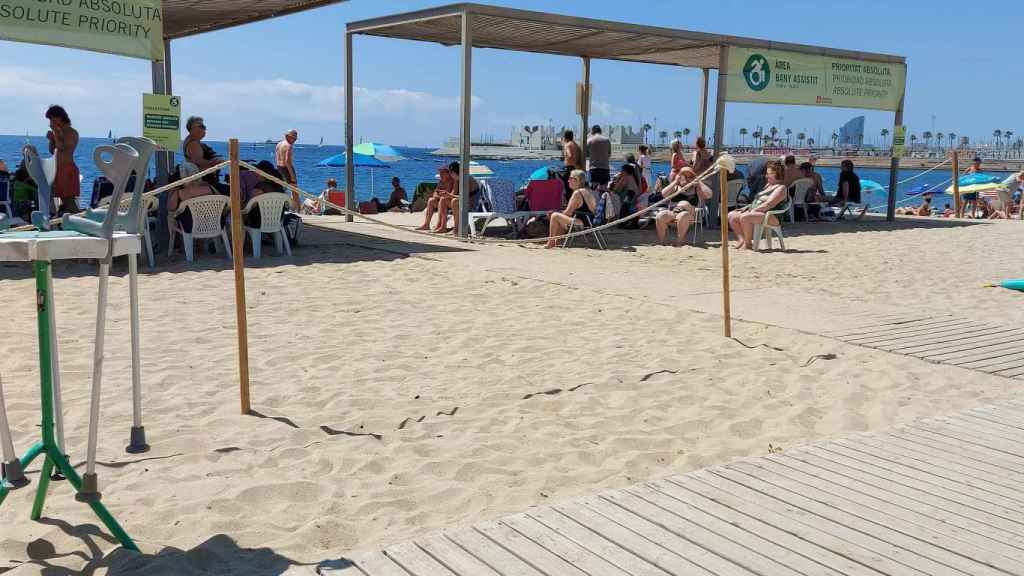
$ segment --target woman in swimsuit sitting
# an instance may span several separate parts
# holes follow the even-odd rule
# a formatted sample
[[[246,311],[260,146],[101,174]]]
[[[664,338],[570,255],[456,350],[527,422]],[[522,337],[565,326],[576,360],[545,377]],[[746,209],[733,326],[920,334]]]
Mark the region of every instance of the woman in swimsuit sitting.
[[[736,250],[752,249],[754,227],[764,221],[766,213],[788,199],[788,193],[784,183],[784,170],[782,164],[778,161],[769,161],[766,166],[768,184],[749,207],[745,210],[730,212],[728,216],[729,227],[738,240],[735,246]],[[778,225],[778,219],[773,215],[768,219],[769,224]]]
[[[569,184],[574,191],[571,196],[566,208],[561,212],[554,212],[549,215],[549,239],[544,248],[549,249],[557,246],[558,241],[555,237],[565,234],[573,227],[577,212],[594,214],[597,210],[597,194],[587,186],[586,172],[577,169],[571,172],[569,178]]]
[[[655,218],[657,238],[660,244],[668,244],[669,227],[676,226],[678,239],[674,246],[685,246],[688,229],[693,221],[701,199],[706,201],[712,197],[712,189],[699,181],[674,198],[679,201],[670,209],[660,210]],[[675,181],[662,190],[663,197],[670,197],[682,188],[696,180],[698,174],[691,168],[687,167],[681,169]]]
[[[688,165],[684,155],[682,142],[678,139],[674,139],[671,144],[672,155],[671,156],[671,170],[669,176],[669,181],[675,181],[679,171]]]
[[[434,214],[438,209],[440,201],[451,196],[454,189],[454,180],[450,170],[446,167],[441,167],[438,172],[439,179],[439,183],[433,194],[427,201],[427,205],[425,211],[425,218],[423,224],[417,229],[426,231],[431,229],[431,221]]]

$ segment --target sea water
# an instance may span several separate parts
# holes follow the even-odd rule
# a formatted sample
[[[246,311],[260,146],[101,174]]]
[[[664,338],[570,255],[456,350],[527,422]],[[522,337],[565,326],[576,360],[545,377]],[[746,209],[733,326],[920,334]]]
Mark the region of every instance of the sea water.
[[[434,156],[431,149],[421,148],[395,147],[405,158],[394,162],[383,168],[356,167],[355,172],[357,201],[368,200],[374,196],[386,202],[391,189],[391,178],[397,176],[411,197],[418,182],[435,181],[438,168],[456,158]],[[328,178],[337,179],[340,189],[345,187],[345,167],[320,167],[316,165],[323,159],[344,152],[343,146],[330,146],[304,145],[300,143],[295,147],[294,160],[300,188],[316,194],[324,189]],[[560,162],[549,160],[481,160],[477,161],[494,171],[494,177],[510,180],[518,184],[524,184],[531,173],[544,166],[558,166]],[[92,159],[92,151],[95,146],[112,143],[108,138],[82,138],[76,153],[76,161],[83,176],[81,204],[86,206],[92,191],[92,183],[99,173]],[[12,172],[21,159],[21,148],[26,143],[32,143],[45,156],[47,148],[46,137],[0,136],[0,159],[4,160]],[[904,201],[908,191],[922,184],[936,185],[945,183],[950,178],[948,166],[898,186],[897,201],[906,204],[919,204],[915,199]],[[274,161],[274,144],[240,143],[240,157],[253,163],[263,160]],[[856,168],[859,177],[888,185],[889,169]],[[827,190],[834,191],[838,182],[839,168],[821,167],[817,169],[823,179]],[[883,209],[886,201],[884,193],[864,194],[863,199],[879,209]],[[208,141],[208,145],[226,158],[227,154],[227,142]],[[925,172],[918,169],[900,169],[899,180],[904,180]],[[667,163],[656,163],[653,167],[654,174],[667,173],[670,169]],[[939,208],[953,199],[939,195],[932,204]],[[175,157],[176,164],[182,158],[179,150]],[[613,162],[613,171],[620,165]]]

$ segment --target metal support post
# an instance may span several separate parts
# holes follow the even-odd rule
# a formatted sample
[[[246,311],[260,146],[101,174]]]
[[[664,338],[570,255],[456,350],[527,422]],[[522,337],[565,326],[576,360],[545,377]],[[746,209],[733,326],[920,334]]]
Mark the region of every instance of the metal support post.
[[[355,204],[354,198],[355,192],[354,159],[354,134],[353,130],[354,110],[353,59],[353,37],[352,33],[346,33],[345,40],[346,67],[345,74],[345,116],[346,120],[345,129],[346,164],[345,173],[346,177],[345,198],[345,207],[350,210],[354,210]],[[350,214],[346,214],[346,222],[352,222],[353,218]]]
[[[472,64],[472,14],[468,12],[463,12],[461,25],[462,51],[461,100],[460,99],[461,113],[459,210],[457,226],[459,236],[464,238],[468,236],[468,214],[471,208],[469,204],[469,187],[471,152],[471,112]]]

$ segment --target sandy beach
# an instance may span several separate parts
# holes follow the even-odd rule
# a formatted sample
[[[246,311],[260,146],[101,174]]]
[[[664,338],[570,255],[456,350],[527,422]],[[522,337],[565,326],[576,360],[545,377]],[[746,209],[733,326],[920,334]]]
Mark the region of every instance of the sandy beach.
[[[654,246],[654,230],[612,232],[607,252],[585,247],[545,251],[536,246],[462,244],[335,217],[313,218],[292,258],[277,257],[270,246],[246,271],[254,415],[239,415],[233,276],[228,260],[204,253],[195,264],[165,263],[140,278],[145,427],[153,450],[142,455],[124,454],[131,412],[126,265],[120,264],[112,281],[98,470],[105,502],[143,551],[121,551],[86,506],[76,503],[68,485],[54,482],[41,523],[28,520],[39,461],[29,468],[32,487],[11,493],[1,507],[0,572],[13,576],[33,574],[314,574],[317,564],[420,535],[607,489],[857,432],[877,430],[1022,394],[1024,382],[845,344],[821,335],[878,315],[948,311],[964,318],[1018,326],[1024,321],[1022,294],[982,284],[1023,275],[1016,258],[1024,244],[1024,226],[1015,221],[974,222],[925,219],[786,225],[787,252],[731,254],[735,339],[722,338],[719,231],[708,231],[703,247]],[[69,449],[74,464],[84,462],[96,279],[87,263],[57,264],[56,289]],[[5,305],[3,380],[17,448],[23,452],[38,433],[39,406],[33,284],[28,266],[0,266],[0,299]],[[412,226],[421,215],[384,215],[392,222]]]

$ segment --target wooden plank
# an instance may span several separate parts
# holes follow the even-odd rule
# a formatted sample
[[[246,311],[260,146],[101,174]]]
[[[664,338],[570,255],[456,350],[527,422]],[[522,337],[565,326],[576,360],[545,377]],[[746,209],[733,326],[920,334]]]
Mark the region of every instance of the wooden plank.
[[[772,541],[723,520],[698,508],[655,489],[652,485],[640,485],[627,488],[626,492],[664,511],[699,525],[727,540],[755,562],[751,567],[762,566],[769,568],[775,564],[783,565],[786,569],[805,574],[809,572],[829,576],[838,576],[842,573],[818,563]],[[758,556],[772,560],[769,562],[758,560]],[[730,553],[729,558],[736,557]]]
[[[459,576],[427,554],[413,542],[403,542],[384,549],[384,553],[389,559],[407,572],[416,576]]]
[[[898,347],[893,350],[909,354],[920,354],[926,358],[932,353],[940,354],[953,349],[958,349],[963,344],[971,344],[982,345],[992,341],[1000,341],[1005,337],[1017,334],[1024,335],[1024,328],[1002,328],[989,333],[975,336],[968,338],[962,338],[955,336],[947,336],[929,342],[903,348]]]
[[[773,507],[764,503],[771,499],[726,480],[698,471],[685,476],[676,476],[655,484],[656,488],[676,498],[685,499],[742,528],[761,535],[817,561],[851,576],[869,576],[884,573],[901,573],[900,566],[862,547],[822,530],[825,521],[817,522],[818,526],[806,524],[779,510],[782,506]]]
[[[1016,471],[1011,462],[1000,460],[997,453],[992,452],[988,453],[974,450],[967,446],[959,446],[908,434],[889,433],[884,438],[884,448],[896,450],[919,454],[928,461],[941,462],[948,466],[951,462],[968,470],[973,470],[974,477],[988,479],[1006,486],[1018,487],[1024,480],[1024,473]],[[864,438],[857,437],[859,442],[868,442]]]
[[[1020,491],[1020,482],[1024,482],[1024,476],[1018,476],[1017,484],[973,467],[966,465],[963,460],[946,454],[921,450],[916,451],[904,448],[896,439],[886,438],[885,442],[873,442],[860,437],[857,442],[841,439],[833,443],[863,454],[869,454],[894,463],[901,463],[906,466],[950,480],[960,480],[1006,497],[1024,501]]]
[[[784,459],[779,461],[811,478],[817,478],[836,485],[831,488],[821,487],[833,494],[846,496],[872,508],[884,510],[887,503],[913,513],[907,514],[900,510],[899,514],[915,523],[941,533],[947,533],[981,548],[992,550],[1020,563],[1019,567],[1024,573],[1024,549],[1020,548],[1022,526],[979,507],[978,500],[965,496],[962,501],[944,499],[940,488],[926,486],[893,472],[893,480],[887,480],[871,473],[885,470],[863,465],[856,467],[861,462],[837,457],[833,460],[818,456],[823,453],[816,452],[805,460],[799,455],[791,456],[804,466]],[[932,488],[936,495],[924,488]]]
[[[957,426],[953,423],[944,422],[940,425],[928,422],[918,422],[909,427],[930,432],[966,443],[987,448],[1020,458],[1024,456],[1024,451],[1018,450],[1013,446],[1008,446],[1000,442],[996,442],[994,438],[986,437],[975,430],[967,429]]]
[[[927,471],[913,465],[913,462],[906,463],[896,459],[888,459],[880,455],[853,450],[837,443],[828,443],[814,448],[863,464],[861,469],[894,481],[911,485],[903,479],[911,479],[923,489],[931,493],[939,495],[930,488],[932,486],[1010,510],[1024,505],[1024,500],[1019,491],[1006,490],[1001,487],[983,482],[978,482],[969,476],[959,475],[929,465]],[[963,503],[967,501],[956,498],[954,500]],[[1017,518],[1016,510],[1011,516]]]
[[[434,534],[417,540],[416,544],[428,554],[444,565],[451,571],[460,575],[487,576],[501,576],[500,573],[457,545],[442,534]]]
[[[1001,370],[995,373],[1001,376],[1012,378],[1019,378],[1020,376],[1024,376],[1024,368],[1016,368],[1014,369]]]
[[[583,501],[584,506],[629,529],[643,537],[678,554],[720,576],[750,575],[752,572],[668,530],[614,504],[607,500],[596,497]]]
[[[522,514],[499,519],[499,523],[509,527],[539,546],[543,548],[587,574],[594,576],[630,576],[629,573],[548,528],[534,519]]]
[[[970,363],[982,360],[984,356],[995,353],[1010,352],[1020,350],[1022,343],[1019,336],[1007,336],[1003,338],[991,341],[981,345],[974,343],[964,343],[963,349],[952,350],[941,353],[929,354],[929,359],[942,362],[951,361]]]
[[[1020,356],[1015,358],[1003,359],[985,364],[976,369],[986,372],[993,373],[1008,371],[1012,371],[1019,367],[1024,366],[1024,356]]]
[[[845,341],[862,345],[867,345],[875,340],[882,341],[895,338],[911,337],[945,330],[949,332],[957,332],[967,326],[977,326],[973,321],[962,319],[945,319],[940,321],[895,327],[894,329],[882,330],[851,336],[846,336],[839,338]]]
[[[972,368],[983,366],[989,364],[994,360],[1002,361],[1018,357],[1024,350],[1024,344],[1018,342],[1014,343],[1008,343],[1006,348],[1001,347],[986,347],[972,354],[960,357],[938,358],[934,358],[935,361],[952,364],[968,368]]]
[[[528,563],[542,573],[551,575],[586,576],[586,573],[507,526],[498,522],[486,522],[475,526],[476,530],[518,558],[520,562]],[[504,566],[497,566],[498,571],[503,571]]]
[[[466,551],[504,576],[544,576],[541,572],[523,561],[482,534],[471,528],[446,533],[447,538]]]
[[[840,574],[861,576],[878,575],[875,571],[810,541],[802,539],[791,532],[783,530],[757,518],[763,515],[763,511],[753,506],[744,506],[738,511],[714,499],[718,494],[708,497],[686,487],[697,483],[692,480],[688,482],[684,475],[669,480],[649,483],[649,487],[679,502],[712,515],[744,532],[735,540],[763,554],[772,554],[776,548],[782,548],[784,554],[797,556],[789,564],[808,573],[821,574]]]
[[[859,322],[859,325],[846,327],[840,329],[824,331],[822,334],[827,337],[834,338],[844,334],[852,333],[863,330],[876,329],[880,327],[895,325],[902,322],[913,321],[913,318],[908,318],[907,313],[895,313],[881,316],[871,314],[845,315],[839,320],[840,323],[845,322]],[[952,315],[945,315],[948,317]]]
[[[566,539],[598,556],[632,576],[668,576],[670,573],[645,560],[632,552],[551,507],[543,507],[527,511],[527,516]]]
[[[897,319],[890,322],[883,322],[858,328],[852,328],[848,330],[839,332],[827,333],[829,337],[837,339],[845,339],[856,336],[887,331],[897,329],[901,327],[909,327],[915,324],[927,323],[930,321],[942,321],[950,319],[950,316],[928,316],[930,317],[919,318]]]
[[[799,572],[775,559],[764,556],[742,546],[699,521],[708,518],[692,519],[677,515],[630,492],[618,490],[601,494],[602,498],[710,551],[755,573],[765,569],[775,575],[799,576]],[[646,493],[651,494],[649,488]]]
[[[1008,413],[999,411],[990,411],[972,410],[959,413],[951,419],[967,423],[974,422],[993,427],[1001,431],[1012,439],[1014,438],[1024,441],[1024,421],[1018,420]]]
[[[874,334],[864,335],[846,339],[847,341],[867,344],[876,341],[882,341],[894,339],[918,338],[924,335],[945,335],[961,333],[967,330],[983,328],[973,321],[964,319],[948,319],[942,321],[899,328],[894,330],[880,331]]]
[[[1020,436],[1009,432],[993,424],[990,425],[978,420],[969,420],[957,417],[935,419],[951,432],[961,436],[974,438],[978,442],[1001,451],[1012,453],[1018,456],[1024,457],[1024,447],[1020,442]]]
[[[994,450],[989,447],[939,434],[923,429],[909,427],[905,430],[900,432],[901,436],[916,442],[921,441],[938,447],[948,446],[969,458],[976,460],[982,460],[987,463],[998,466],[1014,473],[1024,473],[1024,459],[1011,454]]]
[[[985,565],[984,569],[956,563],[950,564],[971,573],[982,572],[992,575],[997,569],[1024,571],[1024,563],[1017,559],[1024,552],[1003,541],[1014,537],[985,527],[977,522],[971,523],[955,515],[916,503],[912,500],[877,491],[873,493],[861,482],[851,479],[836,478],[837,475],[788,461],[784,465],[781,460],[777,462],[770,460],[758,461],[757,465],[784,480],[770,480],[778,485],[781,481],[789,490],[799,487],[816,500],[823,498],[845,511],[867,520],[883,523],[888,527],[922,543],[926,542],[944,552],[928,554],[935,560],[949,564],[948,558],[944,559],[949,550]],[[995,534],[1004,540],[990,539],[988,534]],[[928,552],[920,546],[913,551],[920,553]],[[979,531],[974,531],[963,526],[969,524]],[[987,534],[978,533],[985,529]]]
[[[930,573],[939,570],[948,571],[952,568],[967,574],[995,576],[1002,573],[995,567],[1018,566],[1015,562],[969,540],[973,535],[965,531],[906,509],[898,509],[892,504],[835,484],[820,477],[810,475],[771,459],[764,458],[753,462],[738,463],[738,468],[748,474],[759,474],[763,480],[783,490],[782,494],[789,501],[806,509],[817,508],[819,514],[837,513],[845,515],[844,523],[857,530],[869,533],[922,558],[922,562],[927,561],[935,563],[930,569],[923,564],[914,565]]]
[[[559,531],[564,534],[576,533],[579,537],[578,542],[586,544],[593,551],[604,550],[603,545],[584,535],[580,535],[570,525],[575,524],[614,544],[614,548],[619,548],[674,576],[694,574],[700,576],[713,576],[712,572],[682,556],[682,550],[666,548],[590,509],[578,503],[570,503],[552,507],[555,512],[569,520],[570,524],[559,526]],[[552,517],[548,516],[545,509],[538,509],[528,513],[536,518],[545,513],[541,521],[552,522]]]
[[[816,492],[797,487],[798,492],[776,484],[777,478],[770,473],[744,462],[737,462],[727,466],[713,469],[713,474],[753,490],[782,504],[782,512],[817,527],[821,527],[838,537],[902,565],[898,573],[912,571],[931,575],[963,573],[931,558],[935,555],[943,556],[948,553],[942,548],[916,540],[890,528],[885,520],[879,523],[861,518],[832,504],[830,498],[820,499]],[[892,562],[886,562],[886,573],[893,573]]]
[[[368,576],[411,576],[409,573],[393,562],[382,552],[375,552],[352,559],[362,572]]]

